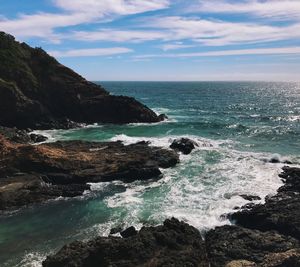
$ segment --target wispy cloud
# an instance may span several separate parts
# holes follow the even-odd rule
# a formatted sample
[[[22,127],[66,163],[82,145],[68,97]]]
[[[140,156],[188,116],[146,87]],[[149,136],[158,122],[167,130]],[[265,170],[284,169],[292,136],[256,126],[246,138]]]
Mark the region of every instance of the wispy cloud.
[[[256,23],[252,23],[230,22],[218,20],[213,20],[176,16],[170,16],[166,17],[155,17],[148,19],[151,22],[145,22],[140,24],[138,29],[134,28],[123,30],[114,28],[106,29],[102,29],[94,31],[75,31],[64,35],[62,38],[74,40],[87,41],[126,42],[143,42],[156,40],[165,42],[176,41],[182,43],[168,44],[163,44],[160,46],[164,51],[170,50],[193,47],[193,44],[185,44],[182,42],[188,40],[198,43],[198,45],[213,46],[217,46],[247,44],[262,43],[300,38],[300,23],[295,23],[290,25],[278,26],[263,25]]]
[[[269,48],[249,49],[229,50],[213,51],[207,52],[185,53],[155,54],[151,54],[135,56],[135,58],[140,58],[138,59],[147,58],[181,58],[202,57],[206,57],[227,56],[231,56],[252,55],[267,55],[288,54],[300,54],[300,47],[286,47],[282,48]]]
[[[164,32],[156,31],[151,31],[129,30],[125,30],[107,29],[96,31],[75,31],[66,37],[74,40],[95,41],[101,41],[124,42],[141,42],[155,40],[163,39],[167,36]]]
[[[221,46],[235,44],[243,44],[260,43],[274,41],[291,39],[300,37],[300,23],[284,26],[271,26],[254,23],[247,23],[229,22],[218,20],[212,20],[174,16],[164,17],[154,19],[147,25],[150,27],[156,27],[164,30],[168,32],[168,35],[164,39],[175,40],[183,40],[187,39],[195,41],[208,46]]]
[[[189,12],[201,12],[205,13],[209,12],[214,13],[248,13],[260,17],[289,20],[297,18],[298,20],[300,17],[300,0],[266,0],[264,1],[258,0],[234,1],[216,0],[207,1],[201,0],[196,4],[189,8]]]
[[[39,37],[49,39],[57,42],[63,37],[60,35],[55,33],[55,29],[89,23],[95,23],[100,22],[112,16],[120,16],[137,14],[169,7],[169,0],[103,0],[99,1],[95,0],[53,0],[54,4],[62,11],[58,13],[38,13],[29,15],[23,14],[14,19],[10,19],[2,18],[0,21],[0,29],[20,37]]]
[[[65,51],[49,51],[49,52],[52,56],[60,58],[71,57],[81,57],[100,56],[109,56],[123,54],[133,52],[133,50],[131,49],[126,48],[122,47],[113,47],[111,48],[103,48],[83,49],[77,49]]]
[[[161,47],[162,50],[167,51],[172,50],[183,49],[188,48],[195,47],[195,45],[186,45],[180,42],[176,42],[178,43],[168,44],[163,44]]]

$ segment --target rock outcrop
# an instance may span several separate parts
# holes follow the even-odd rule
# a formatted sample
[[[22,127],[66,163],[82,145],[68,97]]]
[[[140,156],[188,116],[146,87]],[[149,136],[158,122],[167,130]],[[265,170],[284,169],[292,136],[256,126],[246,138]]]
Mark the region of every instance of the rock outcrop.
[[[257,264],[261,264],[264,260],[265,257],[271,253],[280,253],[299,247],[299,241],[291,237],[282,235],[275,231],[270,231],[262,232],[257,230],[253,230],[237,226],[222,226],[208,232],[206,236],[206,244],[209,257],[212,267],[224,266],[233,261],[243,260]],[[244,265],[235,265],[239,267]]]
[[[231,215],[231,218],[236,221],[236,223],[245,227],[266,231],[267,230],[276,230],[281,233],[292,236],[300,240],[300,169],[298,168],[284,167],[284,171],[281,175],[285,182],[285,185],[278,189],[278,194],[272,197],[266,199],[266,203],[264,204],[256,205],[249,209],[245,208]]]
[[[154,178],[158,178],[162,175],[159,168],[167,168],[176,165],[179,160],[178,154],[173,151],[155,147],[151,147],[144,143],[140,143],[126,146],[119,142],[96,143],[79,141],[59,142],[33,146],[32,145],[13,143],[0,135],[0,209],[3,210],[22,206],[43,201],[60,196],[71,197],[82,194],[85,190],[89,189],[88,182],[99,182],[117,180],[121,180],[125,182],[131,182],[137,180],[144,180]]]
[[[110,95],[104,88],[88,81],[70,69],[62,65],[40,48],[32,48],[24,43],[20,43],[15,41],[14,37],[3,32],[0,33],[0,125],[9,127],[41,129],[60,128],[69,128],[79,125],[75,123],[120,123],[143,122],[157,122],[163,120],[163,116],[158,116],[151,110],[133,98],[122,96],[118,96]]]
[[[179,151],[186,155],[191,153],[193,149],[199,145],[194,141],[190,139],[186,138],[181,138],[179,139],[175,139],[170,146],[170,148],[175,149],[173,150]]]
[[[65,246],[56,254],[47,258],[43,263],[43,267],[71,267],[126,266],[172,266],[176,267],[189,266],[205,267],[209,266],[206,254],[204,241],[202,239],[199,232],[193,227],[185,223],[173,218],[165,221],[162,226],[152,227],[144,227],[135,235],[127,238],[109,237],[99,237],[86,243],[77,241]]]

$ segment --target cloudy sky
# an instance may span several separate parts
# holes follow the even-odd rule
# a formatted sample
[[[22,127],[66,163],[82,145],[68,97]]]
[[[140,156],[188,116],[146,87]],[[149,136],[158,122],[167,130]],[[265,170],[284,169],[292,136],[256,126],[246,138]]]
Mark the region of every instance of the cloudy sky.
[[[236,80],[275,80],[300,81],[300,0],[156,0],[0,0],[0,30],[13,34],[20,41],[24,41],[33,46],[41,47],[65,64],[91,80]]]

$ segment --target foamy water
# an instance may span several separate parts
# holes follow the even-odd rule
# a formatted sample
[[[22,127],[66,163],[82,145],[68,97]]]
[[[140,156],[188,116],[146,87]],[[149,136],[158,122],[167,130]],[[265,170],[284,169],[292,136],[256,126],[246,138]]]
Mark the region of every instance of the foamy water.
[[[299,122],[300,110],[300,84],[285,83],[104,83],[106,87],[115,94],[122,94],[136,97],[152,108],[157,114],[166,113],[169,117],[168,121],[150,124],[138,123],[123,125],[86,125],[80,129],[41,131],[33,132],[45,135],[49,138],[46,142],[59,140],[114,141],[120,140],[126,145],[142,141],[149,141],[151,146],[158,146],[168,149],[173,140],[180,137],[187,137],[197,142],[199,146],[189,155],[180,155],[180,163],[175,167],[161,170],[164,178],[158,180],[138,181],[128,184],[119,181],[91,184],[92,191],[86,191],[82,197],[64,199],[60,198],[51,201],[45,205],[23,209],[6,217],[0,217],[0,262],[4,262],[4,266],[40,266],[43,259],[64,245],[74,240],[87,240],[98,235],[107,236],[111,228],[120,226],[124,228],[133,225],[138,229],[144,225],[160,225],[165,219],[173,216],[185,221],[196,227],[202,233],[216,226],[232,223],[224,215],[249,202],[242,198],[241,194],[257,195],[262,199],[253,203],[263,202],[265,196],[275,194],[282,183],[278,176],[284,163],[269,163],[270,159],[277,159],[281,162],[288,160],[299,166],[300,162],[300,126]]]

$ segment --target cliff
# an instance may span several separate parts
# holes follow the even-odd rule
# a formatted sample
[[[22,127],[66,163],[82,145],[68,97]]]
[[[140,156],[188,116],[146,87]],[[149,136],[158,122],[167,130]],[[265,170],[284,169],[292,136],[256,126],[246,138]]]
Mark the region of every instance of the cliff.
[[[157,122],[161,120],[154,112],[133,98],[122,96],[115,96],[111,95],[102,87],[88,81],[75,72],[59,63],[56,59],[48,55],[45,51],[40,48],[32,48],[26,44],[15,41],[14,37],[3,32],[0,33],[0,125],[9,127],[42,129],[59,128],[69,128],[75,125],[70,122],[83,123],[120,123],[143,122]]]

